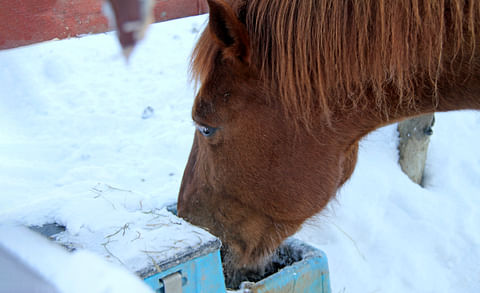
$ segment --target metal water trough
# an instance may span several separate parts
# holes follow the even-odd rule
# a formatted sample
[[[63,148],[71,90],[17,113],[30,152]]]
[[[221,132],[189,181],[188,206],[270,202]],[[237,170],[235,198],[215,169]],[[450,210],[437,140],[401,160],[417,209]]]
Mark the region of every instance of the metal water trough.
[[[156,293],[224,293],[228,292],[243,293],[280,293],[284,292],[295,293],[331,293],[330,286],[328,264],[326,255],[321,251],[299,240],[291,238],[285,241],[279,249],[274,259],[277,263],[276,272],[255,282],[242,282],[239,289],[226,289],[220,253],[221,243],[219,239],[212,237],[196,247],[191,247],[174,255],[169,259],[158,260],[153,263],[146,263],[142,269],[134,271]],[[55,234],[65,231],[64,227],[54,225],[45,225],[35,231],[55,239]],[[282,261],[287,265],[282,268],[278,269]],[[168,208],[172,213],[176,212],[174,207]],[[281,259],[285,256],[289,259],[284,261]]]
[[[298,293],[331,293],[327,257],[323,252],[297,239],[289,238],[279,249],[281,255],[287,255],[293,262],[261,280],[256,282],[242,282],[240,289],[228,292],[247,293],[279,293],[283,292]],[[169,293],[185,292],[190,293],[201,293],[206,292],[217,293],[226,293],[226,289],[220,256],[221,242],[218,240],[194,249],[191,254],[180,259],[172,259],[171,263],[177,263],[159,273],[140,275],[156,292]],[[176,215],[176,207],[171,205],[168,209]]]
[[[257,282],[243,282],[238,290],[227,292],[246,293],[280,293],[284,292],[295,293],[331,293],[327,258],[323,252],[308,245],[301,241],[291,238],[284,243],[281,249],[288,250],[301,259],[281,269],[277,272]],[[219,251],[221,242],[216,242],[200,248],[190,256],[172,261],[175,265],[158,273],[143,275],[145,282],[158,293],[205,293],[222,293],[226,292]]]
[[[161,267],[146,267],[143,273],[138,274],[156,293],[198,293],[203,292],[222,293],[226,292],[225,284],[219,250],[221,245],[220,240],[207,243],[200,247],[195,248],[195,250],[164,263]]]
[[[288,238],[282,245],[279,250],[284,252],[288,252],[290,258],[294,257],[295,261],[291,264],[286,266],[275,273],[255,283],[243,282],[241,287],[245,293],[280,293],[284,292],[301,293],[331,293],[327,258],[324,252],[313,247],[300,240],[293,238]]]

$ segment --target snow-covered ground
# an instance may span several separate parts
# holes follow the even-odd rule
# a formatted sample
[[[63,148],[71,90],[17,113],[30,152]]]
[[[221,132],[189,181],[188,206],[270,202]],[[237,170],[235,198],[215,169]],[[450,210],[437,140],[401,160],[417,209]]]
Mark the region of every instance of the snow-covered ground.
[[[188,59],[195,40],[206,21],[206,16],[198,16],[153,25],[127,65],[122,58],[115,36],[111,33],[61,41],[54,41],[0,52],[0,219],[0,223],[13,222],[28,225],[56,222],[66,226],[70,235],[84,235],[89,231],[105,230],[114,233],[127,223],[134,222],[138,214],[155,211],[175,201],[194,133],[190,112],[194,94],[187,75]],[[427,161],[426,187],[422,188],[410,182],[397,163],[397,132],[395,126],[388,126],[373,133],[362,141],[358,166],[353,176],[324,213],[309,221],[297,236],[325,251],[328,255],[333,292],[480,292],[480,112],[465,111],[437,115]]]

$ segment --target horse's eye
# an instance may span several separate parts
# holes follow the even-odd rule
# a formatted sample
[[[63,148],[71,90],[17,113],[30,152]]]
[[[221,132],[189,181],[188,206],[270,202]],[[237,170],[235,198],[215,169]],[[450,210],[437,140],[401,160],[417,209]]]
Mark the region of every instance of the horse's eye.
[[[203,136],[208,137],[212,136],[215,132],[216,132],[217,128],[215,128],[208,126],[197,124],[196,125],[196,126],[198,130]]]

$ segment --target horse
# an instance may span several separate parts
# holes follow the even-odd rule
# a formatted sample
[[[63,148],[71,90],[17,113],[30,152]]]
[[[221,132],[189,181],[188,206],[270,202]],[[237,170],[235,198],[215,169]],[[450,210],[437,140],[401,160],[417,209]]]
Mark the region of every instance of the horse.
[[[197,82],[197,94],[193,104],[192,115],[196,128],[193,144],[184,173],[178,197],[178,215],[206,229],[221,239],[225,247],[224,260],[234,270],[259,267],[267,262],[269,255],[288,237],[296,232],[307,219],[322,211],[338,190],[350,177],[355,167],[360,139],[377,128],[412,117],[442,111],[480,108],[480,2],[456,0],[307,0],[208,0],[210,12],[208,24],[198,40],[191,59],[192,78]]]

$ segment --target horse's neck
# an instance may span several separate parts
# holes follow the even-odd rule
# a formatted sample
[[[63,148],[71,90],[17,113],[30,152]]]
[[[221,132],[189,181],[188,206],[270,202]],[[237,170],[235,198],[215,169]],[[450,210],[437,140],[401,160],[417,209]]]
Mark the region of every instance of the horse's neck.
[[[342,127],[356,130],[354,134],[355,140],[360,138],[377,128],[413,117],[435,112],[440,112],[469,109],[480,110],[480,66],[478,70],[471,71],[460,74],[456,77],[457,82],[445,81],[440,80],[435,96],[432,90],[425,90],[423,94],[416,97],[414,101],[399,102],[398,96],[392,95],[386,100],[387,106],[381,111],[372,99],[371,105],[367,105],[346,116],[350,118],[343,119]]]

